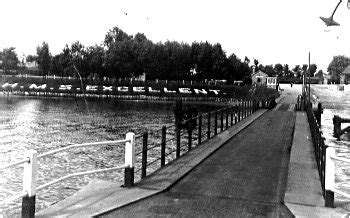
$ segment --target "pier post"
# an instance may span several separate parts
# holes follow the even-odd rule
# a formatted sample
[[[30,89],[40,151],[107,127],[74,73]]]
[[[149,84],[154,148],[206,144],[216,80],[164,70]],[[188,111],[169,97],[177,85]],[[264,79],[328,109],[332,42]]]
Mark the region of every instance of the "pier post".
[[[320,103],[318,103],[318,106],[316,111],[314,111],[315,116],[317,121],[320,127],[321,125],[321,114],[323,113],[322,104]]]
[[[161,151],[161,166],[164,166],[165,164],[165,155],[166,139],[166,126],[163,126],[162,129],[162,136]]]
[[[125,164],[127,167],[125,168],[124,177],[124,187],[132,187],[134,184],[134,172],[135,152],[135,134],[131,132],[130,132],[126,134],[126,140],[128,140],[129,141],[125,143]]]
[[[334,115],[333,120],[333,133],[334,137],[338,138],[340,137],[341,127],[341,118],[339,117],[340,116]]]
[[[37,152],[34,150],[30,150],[27,157],[28,158],[28,162],[24,164],[23,181],[23,191],[27,192],[27,196],[23,197],[22,200],[22,209],[21,216],[25,218],[34,218],[35,216],[35,211],[36,193],[37,171],[38,168],[37,163]]]
[[[143,140],[142,157],[142,161],[141,174],[141,178],[142,178],[146,177],[147,165],[147,153],[148,137],[148,132],[145,132],[143,135]]]
[[[328,147],[326,150],[325,172],[325,206],[328,207],[334,207],[334,197],[335,179],[335,164],[333,160],[330,158],[333,156],[335,156],[335,149],[331,147]]]

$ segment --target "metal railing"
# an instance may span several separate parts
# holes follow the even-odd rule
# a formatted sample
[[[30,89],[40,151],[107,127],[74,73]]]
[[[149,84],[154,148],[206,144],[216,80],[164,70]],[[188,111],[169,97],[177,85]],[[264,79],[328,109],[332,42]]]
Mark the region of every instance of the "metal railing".
[[[124,178],[124,186],[129,187],[133,185],[134,179],[133,179],[135,160],[135,137],[134,133],[127,133],[126,138],[122,140],[98,142],[90,143],[76,144],[54,150],[38,155],[36,150],[29,150],[25,158],[21,160],[0,167],[0,170],[11,168],[23,164],[24,168],[23,175],[23,188],[22,192],[15,194],[8,198],[0,202],[0,205],[6,204],[16,200],[22,198],[22,217],[35,217],[35,204],[36,192],[43,189],[67,179],[74,177],[85,175],[118,170],[125,169]],[[65,151],[76,148],[92,146],[113,145],[123,144],[125,142],[125,161],[124,165],[114,167],[106,168],[74,173],[67,175],[44,184],[40,186],[37,186],[38,164],[38,159],[51,155]]]
[[[253,100],[239,100],[236,104],[229,107],[196,116],[183,121],[179,125],[163,126],[161,129],[135,136],[135,133],[127,133],[125,139],[120,140],[78,144],[70,145],[66,147],[56,149],[39,155],[36,150],[30,150],[24,159],[1,166],[0,171],[23,164],[24,165],[23,180],[23,191],[13,195],[0,203],[2,205],[16,200],[22,198],[22,217],[35,217],[35,204],[36,192],[43,189],[70,178],[85,175],[124,169],[124,187],[130,187],[134,185],[135,178],[135,174],[141,172],[140,179],[144,178],[152,172],[162,167],[187,153],[193,148],[200,145],[214,136],[239,122],[253,113],[261,106],[267,106],[266,100],[259,101]],[[38,159],[51,155],[72,149],[91,146],[112,145],[122,144],[125,143],[125,161],[124,165],[113,167],[73,173],[54,180],[37,187],[38,163]],[[142,146],[137,148],[142,148],[136,152],[136,144],[142,139]],[[149,166],[157,165],[151,168]]]
[[[336,193],[350,199],[350,195],[335,188],[335,161],[341,161],[346,163],[350,163],[350,159],[336,156],[334,147],[328,146],[325,143],[325,139],[322,135],[321,128],[321,118],[322,108],[320,104],[318,104],[318,109],[315,111],[312,110],[312,102],[305,100],[305,108],[307,115],[310,127],[317,165],[321,183],[323,195],[325,199],[325,207],[334,207],[334,193]]]
[[[144,178],[152,172],[182,156],[193,148],[200,145],[214,136],[234,125],[253,113],[258,109],[259,105],[263,105],[263,103],[253,100],[242,100],[229,107],[202,114],[183,121],[178,126],[174,125],[168,126],[164,126],[160,129],[152,132],[146,132],[136,137],[136,141],[141,141],[142,145],[142,149],[136,153],[136,158],[138,163],[134,173],[140,173],[140,179]]]

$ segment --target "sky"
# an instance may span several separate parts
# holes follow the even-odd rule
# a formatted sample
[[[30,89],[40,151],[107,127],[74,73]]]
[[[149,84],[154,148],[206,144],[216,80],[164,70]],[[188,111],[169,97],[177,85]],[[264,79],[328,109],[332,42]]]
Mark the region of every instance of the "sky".
[[[252,61],[256,59],[264,65],[280,63],[288,64],[291,69],[297,64],[308,64],[308,56],[310,51],[311,63],[317,64],[318,68],[325,72],[334,55],[344,55],[350,57],[350,11],[347,7],[347,1],[343,0],[333,19],[339,23],[340,27],[326,27],[318,16],[330,17],[339,0],[219,0],[212,1],[202,0],[178,0],[174,1],[160,0],[40,0],[0,0],[0,48],[15,47],[17,53],[20,58],[24,55],[36,54],[36,47],[44,41],[49,44],[50,50],[53,55],[60,53],[66,44],[71,45],[74,41],[79,41],[85,46],[100,44],[104,39],[105,34],[116,25],[128,34],[144,33],[146,37],[154,42],[173,40],[180,42],[207,41],[211,43],[220,43],[228,56],[233,53],[243,60],[246,55]]]

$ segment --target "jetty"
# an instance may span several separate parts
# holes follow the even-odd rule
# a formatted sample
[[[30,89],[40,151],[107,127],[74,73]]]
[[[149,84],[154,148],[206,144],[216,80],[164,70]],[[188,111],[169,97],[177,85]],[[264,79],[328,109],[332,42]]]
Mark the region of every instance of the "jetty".
[[[183,124],[188,128],[183,130],[175,128],[176,149],[171,151],[166,146],[169,139],[167,135],[170,127],[161,129],[161,143],[157,146],[148,147],[148,133],[135,137],[143,140],[143,145],[140,151],[134,151],[135,135],[129,132],[124,139],[108,143],[125,143],[125,165],[103,170],[124,170],[124,183],[117,183],[100,180],[95,180],[72,196],[35,213],[35,217],[143,217],[147,216],[192,217],[249,217],[253,216],[274,217],[344,217],[349,213],[342,208],[334,208],[334,193],[349,196],[335,189],[335,169],[334,160],[347,161],[335,156],[334,149],[326,146],[322,137],[318,120],[322,110],[321,105],[315,113],[309,102],[300,96],[301,88],[296,86],[281,85],[283,90],[274,107],[261,107],[269,102],[257,102],[253,100],[242,101],[228,108],[192,118]],[[22,194],[22,217],[34,217],[35,193],[35,180],[25,181],[24,191],[27,186],[30,190]],[[35,177],[27,171],[36,168],[31,164],[36,163],[36,153],[22,162],[26,164],[25,171]],[[92,146],[89,144],[73,145],[39,155],[38,158],[75,147]],[[147,155],[154,148],[160,149],[160,158],[148,160]],[[151,173],[148,165],[160,160],[160,167]],[[134,161],[136,155],[142,155],[142,161],[135,172],[136,163]],[[86,172],[65,176],[68,177],[95,172]],[[59,182],[58,180],[41,186],[36,189]],[[169,161],[167,155],[172,153],[175,158]],[[142,177],[137,180],[134,176],[140,172]],[[5,167],[17,165],[17,162]]]

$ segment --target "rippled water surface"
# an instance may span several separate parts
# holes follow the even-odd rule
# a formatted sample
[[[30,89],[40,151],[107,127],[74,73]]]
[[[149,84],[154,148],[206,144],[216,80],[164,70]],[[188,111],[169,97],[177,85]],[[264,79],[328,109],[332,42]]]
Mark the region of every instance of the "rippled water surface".
[[[350,147],[349,134],[342,136],[340,141],[333,137],[333,120],[334,114],[344,118],[350,118],[350,85],[346,85],[344,91],[338,91],[336,85],[314,85],[312,88],[314,93],[318,98],[319,102],[321,102],[324,109],[322,116],[322,128],[323,134],[326,139],[326,144],[330,146],[336,146],[336,155],[340,157],[350,158]],[[336,188],[337,188],[349,194],[350,194],[350,164],[342,162],[336,161]],[[339,195],[335,195],[335,201],[347,203],[350,202],[350,199],[347,199]],[[342,129],[350,125],[349,123],[345,124],[342,124]],[[346,206],[347,209],[350,209],[350,207]]]
[[[130,131],[140,134],[146,130],[154,130],[159,129],[164,125],[173,124],[173,115],[174,103],[156,102],[143,102],[110,100],[106,99],[100,100],[92,100],[57,98],[40,98],[0,95],[0,166],[7,163],[22,159],[28,149],[35,149],[39,154],[57,148],[77,143],[124,139],[126,133]],[[100,146],[76,149],[39,159],[38,186],[54,179],[71,173],[120,165],[124,162],[123,145],[118,146]],[[116,181],[122,181],[122,172],[109,172],[69,179],[37,193],[36,209],[37,211],[71,195],[94,178]],[[0,201],[22,190],[22,175],[23,167],[18,167],[0,171]],[[0,215],[11,216],[20,215],[20,199],[10,205],[0,206]],[[214,110],[217,106],[195,105],[202,112]]]

